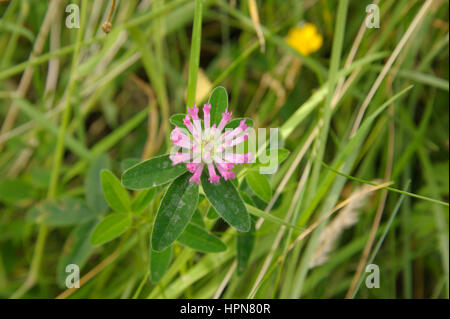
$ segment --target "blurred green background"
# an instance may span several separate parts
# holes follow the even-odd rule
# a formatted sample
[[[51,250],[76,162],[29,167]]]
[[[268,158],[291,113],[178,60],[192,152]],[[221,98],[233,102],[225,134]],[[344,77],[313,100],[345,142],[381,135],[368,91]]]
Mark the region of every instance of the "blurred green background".
[[[112,1],[16,0],[0,3],[0,298],[22,298],[248,298],[448,298],[449,272],[448,226],[449,164],[449,26],[448,1],[379,0],[380,28],[365,28],[366,7],[371,1],[312,0],[308,1],[159,0],[117,1],[111,20],[111,33],[105,34],[100,27],[108,18]],[[229,103],[235,117],[252,117],[256,127],[281,127],[283,146],[292,152],[276,173],[267,177],[274,194],[281,194],[270,214],[306,228],[341,201],[362,189],[367,181],[393,181],[392,188],[410,192],[406,194],[383,190],[361,197],[345,217],[344,210],[285,253],[299,232],[266,220],[256,232],[253,251],[242,275],[236,272],[236,233],[229,232],[222,220],[207,218],[208,204],[198,206],[208,228],[229,244],[227,252],[203,254],[177,244],[170,268],[160,283],[154,285],[149,278],[148,240],[153,218],[164,190],[160,188],[141,218],[126,235],[97,248],[90,245],[89,236],[96,221],[71,220],[48,226],[32,213],[43,202],[68,198],[101,206],[103,200],[95,165],[108,166],[119,176],[131,163],[169,152],[170,115],[185,112],[187,98],[201,104],[218,84],[229,91]],[[353,148],[346,148],[361,107],[367,104],[364,120],[387,101],[412,84],[412,88],[388,104]],[[372,228],[376,233],[366,256],[380,267],[380,289],[353,285],[367,273],[354,276],[363,259]],[[321,36],[321,45],[312,53],[300,53],[286,41],[288,33],[315,25],[316,34],[299,34],[291,40],[302,46]],[[70,259],[81,265],[81,289],[66,291],[64,266]],[[80,29],[66,27],[66,5],[79,4]],[[348,176],[336,175],[323,163],[333,163],[342,158],[339,170]],[[77,204],[67,202],[60,213],[69,215]],[[264,210],[268,205],[258,197],[254,204]]]

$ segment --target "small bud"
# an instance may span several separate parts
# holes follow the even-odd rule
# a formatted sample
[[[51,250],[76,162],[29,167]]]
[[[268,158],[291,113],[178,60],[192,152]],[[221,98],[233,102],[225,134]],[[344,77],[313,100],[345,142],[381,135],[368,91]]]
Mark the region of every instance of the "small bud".
[[[109,33],[111,31],[112,25],[109,21],[107,21],[102,24],[102,29],[105,33]]]

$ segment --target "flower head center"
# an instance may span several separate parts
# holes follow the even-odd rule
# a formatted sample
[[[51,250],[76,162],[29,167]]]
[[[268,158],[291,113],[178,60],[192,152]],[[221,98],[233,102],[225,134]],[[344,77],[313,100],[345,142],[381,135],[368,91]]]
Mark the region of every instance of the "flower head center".
[[[216,151],[216,148],[217,144],[215,138],[213,134],[203,134],[202,137],[200,147],[201,157],[204,163],[211,163]]]
[[[188,113],[183,120],[183,122],[188,132],[183,133],[177,125],[171,133],[171,138],[174,145],[183,149],[185,151],[171,154],[172,165],[176,165],[182,163],[186,163],[186,168],[193,174],[190,180],[198,184],[204,168],[208,169],[209,177],[210,183],[218,183],[221,175],[226,180],[235,178],[234,172],[232,171],[235,165],[240,164],[249,163],[253,158],[251,153],[241,154],[233,152],[233,148],[248,139],[246,120],[241,120],[239,126],[226,132],[224,130],[226,126],[231,120],[231,113],[227,109],[223,113],[219,123],[211,125],[210,111],[211,105],[205,105],[203,111],[204,115],[203,126],[198,116],[199,109],[196,107],[188,109]]]

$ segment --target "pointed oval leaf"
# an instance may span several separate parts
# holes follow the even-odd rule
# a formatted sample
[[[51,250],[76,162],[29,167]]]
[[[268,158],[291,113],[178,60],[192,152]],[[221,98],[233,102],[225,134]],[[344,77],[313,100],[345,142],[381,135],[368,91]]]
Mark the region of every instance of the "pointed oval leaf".
[[[173,246],[171,246],[160,252],[150,249],[150,269],[151,281],[155,284],[159,282],[169,267],[172,256]]]
[[[124,189],[119,180],[111,171],[107,170],[102,170],[101,175],[101,181],[104,195],[109,205],[114,211],[123,213],[131,211],[131,204],[128,192]]]
[[[290,151],[286,149],[282,148],[279,148],[278,151],[278,164],[280,164],[285,160],[286,160],[290,153]]]
[[[122,172],[123,172],[132,167],[136,165],[142,161],[138,158],[127,158],[123,160],[122,160],[120,164],[120,165]]]
[[[255,230],[254,221],[253,219],[250,232],[244,233],[239,233],[237,237],[236,243],[237,251],[236,255],[237,261],[237,272],[240,276],[245,270],[248,264],[250,257],[252,251],[254,246],[255,236],[254,232]]]
[[[114,213],[107,216],[101,220],[92,233],[90,240],[91,244],[95,246],[103,244],[116,238],[121,235],[131,227],[132,222],[131,218],[128,214],[120,213]]]
[[[269,182],[266,177],[259,173],[254,171],[249,171],[246,176],[246,180],[249,186],[254,192],[257,196],[258,196],[263,200],[267,202],[271,201],[272,194],[272,190]]]
[[[199,187],[195,182],[188,182],[191,175],[190,173],[186,173],[174,180],[166,192],[162,199],[155,221],[152,234],[152,246],[154,250],[161,251],[172,244],[182,233],[190,221],[195,210],[197,208]]]
[[[197,225],[190,223],[182,234],[177,240],[181,244],[191,248],[198,251],[205,252],[221,252],[226,250],[227,246],[217,237],[209,233]]]
[[[173,115],[172,115],[169,120],[172,125],[187,129],[185,125],[184,124],[183,119],[185,118],[186,114],[182,113],[178,113]]]
[[[210,205],[208,210],[207,213],[207,218],[210,219],[217,219],[219,216],[215,210],[213,206]]]
[[[250,217],[244,204],[242,199],[233,184],[229,181],[222,180],[217,184],[212,184],[208,181],[207,174],[202,174],[201,180],[203,189],[208,200],[220,216],[229,224],[238,230],[238,231],[245,232],[249,231],[250,227]]]
[[[210,116],[211,125],[215,123],[215,124],[219,124],[220,121],[222,117],[222,113],[227,109],[228,105],[228,96],[227,92],[225,88],[221,86],[219,86],[214,89],[211,94],[207,103],[211,105]]]
[[[136,190],[150,188],[168,183],[182,174],[186,172],[186,168],[184,164],[172,165],[172,162],[169,158],[169,154],[155,157],[140,163],[130,168],[123,173],[122,178],[122,183],[126,188]]]
[[[247,192],[243,191],[241,191],[240,194],[243,199],[245,203],[253,206],[257,206],[256,205],[252,197]]]
[[[196,209],[192,217],[191,222],[193,224],[195,224],[200,227],[205,227],[205,225],[202,214],[201,213],[199,210],[200,209]]]

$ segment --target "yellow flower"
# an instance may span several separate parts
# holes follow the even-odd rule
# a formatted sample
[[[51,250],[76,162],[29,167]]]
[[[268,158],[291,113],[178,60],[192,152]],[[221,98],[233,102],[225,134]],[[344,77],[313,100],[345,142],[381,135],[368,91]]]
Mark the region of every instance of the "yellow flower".
[[[320,49],[321,45],[322,47],[323,40],[322,36],[317,32],[316,26],[310,23],[306,23],[299,27],[296,26],[291,28],[288,33],[286,41],[289,45],[295,49],[301,54],[306,56]]]

